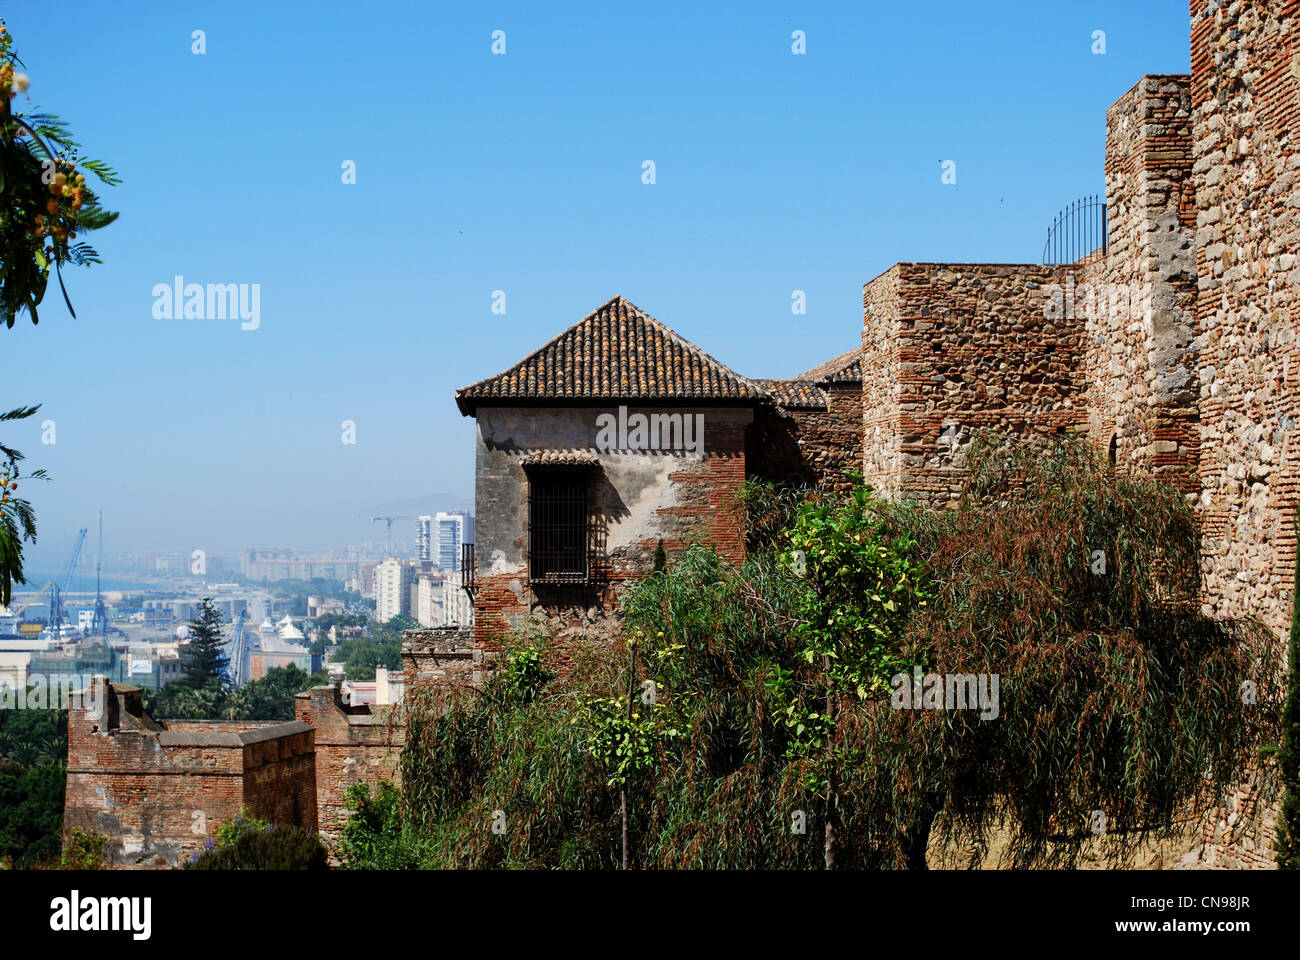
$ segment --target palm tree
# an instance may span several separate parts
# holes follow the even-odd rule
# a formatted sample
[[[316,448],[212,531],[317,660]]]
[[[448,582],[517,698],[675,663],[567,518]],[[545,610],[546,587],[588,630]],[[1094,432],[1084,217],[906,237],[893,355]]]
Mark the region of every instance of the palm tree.
[[[9,605],[13,583],[26,584],[23,573],[22,556],[23,542],[36,540],[35,516],[28,500],[15,496],[21,472],[18,463],[25,457],[16,449],[0,444],[0,605]],[[0,414],[0,422],[25,419],[36,414],[38,406],[20,407]],[[37,470],[28,474],[28,478],[47,479],[45,470]]]

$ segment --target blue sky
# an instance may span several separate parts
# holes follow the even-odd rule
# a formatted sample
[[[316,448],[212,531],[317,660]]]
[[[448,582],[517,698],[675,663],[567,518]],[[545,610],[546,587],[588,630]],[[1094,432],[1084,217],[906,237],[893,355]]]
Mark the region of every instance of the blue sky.
[[[1072,3],[648,4],[132,3],[9,3],[0,8],[31,75],[31,101],[66,118],[90,155],[114,164],[125,182],[101,193],[122,218],[93,239],[106,263],[65,275],[77,318],[50,292],[40,322],[2,330],[4,406],[40,402],[57,429],[55,445],[42,445],[35,420],[4,433],[55,481],[28,487],[42,534],[31,561],[38,570],[60,566],[77,529],[105,510],[106,551],[202,549],[232,556],[247,545],[323,548],[383,535],[367,518],[439,493],[473,498],[473,423],[455,410],[453,390],[504,369],[617,293],[626,297],[743,375],[788,377],[854,345],[860,336],[862,284],[895,262],[911,260],[1037,261],[1050,218],[1074,197],[1103,191],[1104,110],[1143,74],[1188,71],[1187,7],[1183,0]],[[189,282],[260,284],[260,328],[244,331],[237,320],[154,319],[152,288],[180,274]],[[791,291],[806,290],[807,316],[791,315]],[[506,55],[491,54],[493,30],[506,31]],[[806,32],[806,55],[791,54],[793,30]],[[942,161],[956,162],[957,184],[941,183]],[[492,291],[506,291],[506,315],[492,314]],[[1093,30],[1105,30],[1106,54],[1092,54]],[[343,420],[356,423],[356,444],[341,443]],[[642,184],[642,161],[655,161],[656,183]],[[342,184],[342,163],[355,161],[356,184]],[[204,30],[206,53],[192,53],[192,31]]]

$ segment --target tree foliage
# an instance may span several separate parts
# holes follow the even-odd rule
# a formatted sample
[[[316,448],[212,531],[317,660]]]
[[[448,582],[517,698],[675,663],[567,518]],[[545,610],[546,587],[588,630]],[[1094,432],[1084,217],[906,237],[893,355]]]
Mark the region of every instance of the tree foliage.
[[[50,763],[27,767],[0,757],[0,860],[20,869],[57,862],[60,856],[66,772],[63,763]]]
[[[186,657],[183,676],[185,685],[195,690],[213,687],[223,693],[229,686],[229,663],[225,648],[226,641],[222,617],[211,597],[203,597],[195,616],[189,623],[190,633],[189,640],[185,647]]]
[[[103,162],[81,158],[81,149],[65,123],[56,116],[39,111],[26,114],[13,110],[12,99],[26,91],[30,82],[13,47],[13,38],[0,20],[0,306],[7,326],[12,328],[19,313],[26,310],[35,324],[53,267],[68,311],[75,315],[60,272],[64,264],[83,266],[101,262],[96,251],[77,236],[113,223],[118,214],[105,210],[81,170],[88,171],[107,186],[120,182],[115,171]]]
[[[0,444],[0,606],[7,606],[10,602],[13,583],[25,584],[22,553],[24,542],[36,542],[35,514],[29,501],[17,495],[19,480],[23,477],[20,462],[25,456],[16,449]],[[28,419],[39,410],[38,406],[16,408],[0,414],[0,422]],[[28,479],[48,479],[45,470],[39,469],[27,475]]]
[[[1036,448],[984,439],[969,452],[970,479],[953,509],[939,510],[879,499],[864,489],[790,496],[770,487],[746,492],[746,514],[757,519],[746,561],[734,567],[698,543],[634,589],[624,605],[626,632],[613,644],[565,640],[570,666],[518,697],[511,655],[480,690],[410,693],[400,792],[377,820],[406,856],[426,866],[613,868],[620,862],[621,794],[627,797],[633,865],[644,868],[817,868],[827,862],[818,828],[834,817],[833,863],[852,867],[925,866],[931,842],[981,855],[1001,835],[1006,866],[1075,865],[1085,855],[1127,863],[1139,841],[1170,835],[1221,798],[1260,745],[1275,741],[1281,688],[1272,637],[1256,622],[1216,622],[1200,612],[1198,527],[1181,493],[1146,478],[1116,476],[1085,442],[1065,437]],[[896,709],[894,696],[908,669],[1000,679],[998,709]],[[651,683],[655,705],[635,704],[637,729],[627,728],[627,697]]]
[[[294,698],[296,694],[329,683],[328,675],[323,671],[311,674],[291,664],[286,666],[268,669],[264,676],[235,689],[227,689],[213,682],[197,689],[183,684],[171,684],[159,691],[144,691],[146,708],[156,719],[285,721],[294,719]]]
[[[401,669],[402,629],[408,629],[400,624],[394,627],[391,623],[376,626],[368,636],[344,639],[333,648],[332,663],[343,662],[347,679],[354,681],[369,681],[374,679],[376,668],[383,667],[391,671]]]

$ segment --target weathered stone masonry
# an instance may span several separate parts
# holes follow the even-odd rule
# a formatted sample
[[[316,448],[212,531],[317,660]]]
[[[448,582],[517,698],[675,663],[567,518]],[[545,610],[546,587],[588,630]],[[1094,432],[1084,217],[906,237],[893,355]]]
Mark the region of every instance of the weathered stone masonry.
[[[1059,432],[1082,425],[1085,414],[1082,405],[1082,319],[1046,317],[1045,288],[1064,283],[1068,269],[1030,265],[900,263],[866,285],[864,290],[863,359],[863,458],[865,479],[882,492],[944,503],[957,496],[964,476],[964,451],[976,430],[994,427],[1014,434]]]
[[[703,418],[703,452],[698,458],[680,450],[596,450],[597,417],[617,409],[617,405],[582,407],[490,407],[478,412],[477,495],[477,584],[475,592],[475,647],[495,652],[504,636],[519,632],[530,612],[537,611],[557,638],[555,649],[563,661],[568,635],[614,631],[620,586],[648,572],[659,539],[673,553],[697,537],[714,545],[722,555],[737,561],[743,554],[743,525],[735,498],[746,477],[745,432],[753,413],[743,408],[636,404],[631,408],[646,415],[671,414]],[[528,578],[528,471],[524,462],[539,451],[584,455],[591,460],[590,502],[604,564],[591,583],[575,586],[537,584]]]
[[[69,748],[64,823],[65,834],[76,829],[109,835],[109,864],[118,867],[169,867],[198,852],[220,825],[245,811],[253,817],[315,830],[317,821],[314,731],[305,723],[205,722],[157,722],[144,711],[139,687],[112,685],[97,676],[95,692],[81,705],[69,709]]]
[[[1300,281],[1300,200],[1297,196],[1300,159],[1295,143],[1300,112],[1300,73],[1294,34],[1300,3],[1237,3],[1191,3],[1192,98],[1194,107],[1197,287],[1196,312],[1204,343],[1200,352],[1201,496],[1208,605],[1219,615],[1261,615],[1282,634],[1289,620],[1294,539],[1290,519],[1300,495],[1295,434],[1300,377],[1295,292]]]
[[[1105,449],[1110,449],[1120,471],[1152,473],[1193,494],[1198,491],[1196,473],[1199,439],[1195,329],[1194,197],[1191,174],[1192,152],[1190,82],[1187,76],[1146,76],[1107,110],[1106,195],[1108,210],[1108,251],[1080,265],[1071,307],[1085,319],[1086,403],[1090,435]]]
[[[315,687],[295,697],[295,713],[297,721],[315,730],[315,788],[320,832],[328,839],[333,839],[347,818],[345,795],[354,783],[362,782],[373,785],[383,780],[399,783],[399,759],[404,740],[404,726],[391,715],[392,707],[351,706],[342,701],[340,686]]]

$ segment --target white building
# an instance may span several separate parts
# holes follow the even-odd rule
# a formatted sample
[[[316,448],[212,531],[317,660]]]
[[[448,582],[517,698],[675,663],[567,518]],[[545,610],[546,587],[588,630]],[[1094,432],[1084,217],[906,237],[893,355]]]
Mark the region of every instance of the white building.
[[[404,694],[405,680],[404,673],[400,671],[389,672],[385,667],[377,667],[375,673],[375,681],[376,691],[375,704],[380,706],[391,705],[401,702]]]
[[[435,539],[435,518],[431,515],[422,515],[417,517],[416,532],[416,539],[418,559],[422,561],[436,560],[434,543]]]
[[[444,626],[471,626],[473,622],[473,608],[470,596],[460,585],[458,578],[449,581],[445,586],[443,600],[443,606]]]
[[[11,690],[26,690],[28,685],[28,675],[30,662],[32,654],[28,652],[0,652],[0,687],[6,686]]]
[[[444,587],[444,578],[437,574],[419,574],[417,582],[418,587],[415,617],[421,627],[435,627],[443,625],[444,619],[443,605]]]
[[[411,586],[413,581],[413,568],[398,558],[389,557],[377,566],[375,574],[376,606],[376,618],[379,623],[386,623],[394,617],[403,614],[409,614]]]
[[[435,515],[436,541],[436,555],[433,557],[441,568],[448,571],[459,571],[460,567],[462,545],[466,542],[472,542],[474,535],[474,518],[464,513],[448,513],[440,512]]]

